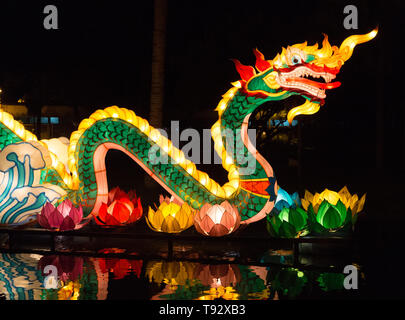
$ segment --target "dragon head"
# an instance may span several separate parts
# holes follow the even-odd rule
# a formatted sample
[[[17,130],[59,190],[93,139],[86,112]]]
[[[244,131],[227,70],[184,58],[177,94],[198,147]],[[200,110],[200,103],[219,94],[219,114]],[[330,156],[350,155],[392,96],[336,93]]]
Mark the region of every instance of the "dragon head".
[[[272,60],[266,60],[261,52],[255,48],[254,52],[256,59],[255,68],[243,65],[237,60],[233,60],[237,70],[241,77],[240,86],[250,95],[261,95],[267,98],[274,98],[271,100],[281,100],[293,95],[300,95],[305,99],[305,103],[288,111],[287,119],[290,123],[299,114],[315,114],[323,104],[326,97],[326,90],[333,89],[339,87],[341,83],[337,81],[334,81],[342,66],[351,56],[356,45],[371,40],[376,36],[378,30],[377,28],[366,34],[362,35],[353,35],[345,39],[339,47],[330,45],[327,35],[325,35],[322,43],[322,47],[318,49],[318,44],[308,46],[306,42],[286,47]]]

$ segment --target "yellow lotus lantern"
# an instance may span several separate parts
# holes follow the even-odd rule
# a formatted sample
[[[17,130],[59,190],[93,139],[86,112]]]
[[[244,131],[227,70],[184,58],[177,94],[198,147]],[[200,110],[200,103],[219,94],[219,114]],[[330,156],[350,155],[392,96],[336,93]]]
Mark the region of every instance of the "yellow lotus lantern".
[[[186,202],[182,204],[173,197],[169,199],[168,197],[163,197],[161,194],[159,208],[156,207],[156,210],[153,210],[150,206],[146,219],[148,226],[153,230],[158,232],[175,233],[179,233],[192,226],[195,212]]]
[[[345,205],[346,209],[351,209],[352,216],[362,211],[365,203],[366,195],[365,193],[359,200],[358,194],[351,195],[346,186],[345,186],[338,192],[337,192],[326,189],[321,193],[316,193],[313,196],[309,191],[305,191],[304,199],[301,199],[302,206],[306,211],[311,203],[313,207],[316,213],[320,205],[325,200],[331,204],[336,205],[339,200]]]
[[[309,224],[311,231],[318,233],[322,233],[326,231],[335,231],[342,228],[353,226],[357,220],[358,213],[362,211],[365,203],[366,193],[359,200],[358,194],[351,195],[346,186],[337,192],[326,189],[321,193],[312,194],[306,190],[303,200],[301,198],[302,207],[308,212]]]

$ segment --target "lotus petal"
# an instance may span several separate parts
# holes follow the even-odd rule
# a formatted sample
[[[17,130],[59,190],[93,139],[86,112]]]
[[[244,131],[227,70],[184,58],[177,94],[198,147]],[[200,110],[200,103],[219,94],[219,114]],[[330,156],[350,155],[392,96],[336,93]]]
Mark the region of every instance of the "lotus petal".
[[[215,224],[212,228],[209,233],[210,236],[217,237],[223,236],[228,234],[229,233],[229,229],[228,229],[224,226],[220,224]]]
[[[107,205],[111,204],[116,198],[116,192],[117,194],[120,190],[120,188],[119,187],[115,187],[111,189],[108,194],[108,201]]]
[[[358,203],[358,207],[356,213],[356,214],[362,211],[363,210],[366,198],[366,194],[364,194],[361,198]]]
[[[162,212],[164,217],[166,217],[170,215],[172,216],[179,212],[181,208],[179,205],[171,202],[168,204],[163,203],[163,207],[159,207],[159,210],[160,208]]]
[[[186,206],[183,206],[180,211],[176,214],[176,219],[178,222],[181,229],[185,228],[188,222],[188,216],[189,216],[187,212]]]
[[[225,201],[221,203],[220,207],[224,208],[226,211],[230,212],[234,211],[234,209],[231,204],[227,201]]]
[[[158,209],[155,213],[151,208],[149,212],[151,214],[151,218],[150,221],[156,230],[160,230],[161,227],[165,218],[161,210]]]
[[[294,192],[296,193],[293,193],[291,197],[296,207],[300,207],[301,206],[301,202],[298,192]]]
[[[78,224],[75,226],[75,230],[80,229],[84,227],[86,225],[91,221],[91,217],[90,217],[86,219],[86,221],[80,224]],[[97,224],[101,224],[97,222],[97,218],[95,218]]]
[[[169,224],[170,226],[169,232],[179,232],[183,230],[180,225],[178,221],[176,221],[178,220],[174,218],[170,221],[171,223]]]
[[[234,216],[232,216],[232,214],[227,211],[225,211],[221,218],[220,223],[222,225],[228,230],[232,229],[235,225],[235,221],[236,223]]]
[[[61,213],[64,218],[68,216],[69,216],[71,209],[74,207],[72,202],[68,199],[65,199],[57,208],[60,213]]]
[[[225,207],[215,204],[213,207],[208,210],[207,214],[212,220],[215,224],[220,224],[221,219],[223,215],[224,215],[226,211]],[[232,207],[230,205],[230,211],[232,211]]]
[[[330,204],[335,205],[336,205],[339,200],[339,196],[336,192],[326,189],[321,195],[321,200],[326,199]]]
[[[96,223],[97,224],[103,226],[105,226],[106,225],[104,221],[100,219],[100,216],[96,215],[94,215],[94,219]]]
[[[113,216],[109,214],[107,214],[105,224],[109,226],[119,226],[121,223]]]
[[[351,195],[347,188],[347,186],[345,186],[337,193],[340,195],[341,199],[344,198],[347,200],[350,199]]]
[[[81,205],[78,209],[74,207],[71,208],[69,215],[75,224],[79,224],[81,221],[83,217],[83,213]]]
[[[206,214],[207,215],[208,210],[210,210],[212,206],[210,203],[205,203],[201,208],[198,214],[198,217],[201,222],[203,218]]]
[[[197,221],[198,220],[194,220],[194,227],[196,228],[197,232],[199,232],[200,234],[209,235],[201,228],[200,224],[201,225],[199,220]]]
[[[47,220],[51,214],[52,214],[55,209],[55,207],[49,202],[47,202],[43,208],[42,207],[41,213]]]
[[[108,207],[107,204],[103,203],[102,203],[99,210],[98,214],[98,218],[104,223],[106,222],[107,216],[108,215],[109,215],[107,211]]]
[[[215,223],[211,218],[211,217],[207,215],[205,216],[204,216],[200,223],[200,227],[204,230],[204,232],[209,234],[211,231],[211,230],[215,224]]]
[[[37,214],[37,220],[38,222],[41,226],[42,227],[46,229],[51,229],[50,224],[49,226],[48,220],[45,216],[44,214]]]
[[[139,220],[142,216],[142,207],[136,207],[132,212],[128,221],[128,225],[129,224],[133,223]]]
[[[64,218],[60,212],[56,209],[49,215],[48,222],[51,228],[53,228],[58,229],[61,225],[64,219]]]
[[[112,215],[119,223],[123,223],[127,222],[133,209],[133,205],[132,202],[127,199],[123,198],[119,199],[121,200],[114,200],[114,201],[109,207],[107,211],[109,214],[112,210]]]
[[[159,204],[163,204],[161,203],[166,202],[168,204],[170,201],[168,197],[163,197],[165,196],[161,195],[159,197]]]
[[[73,220],[70,216],[66,216],[63,220],[63,221],[60,226],[59,230],[61,231],[74,230],[75,228],[75,224]]]

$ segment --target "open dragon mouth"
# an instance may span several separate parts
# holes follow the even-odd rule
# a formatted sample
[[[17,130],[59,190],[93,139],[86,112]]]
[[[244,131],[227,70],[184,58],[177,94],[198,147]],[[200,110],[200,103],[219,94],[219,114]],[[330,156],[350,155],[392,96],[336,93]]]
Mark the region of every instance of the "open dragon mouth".
[[[326,98],[325,90],[339,87],[342,84],[338,81],[334,82],[330,82],[337,77],[338,70],[334,69],[324,68],[307,64],[296,67],[293,70],[289,69],[279,69],[276,79],[280,86],[291,91],[305,92],[312,96],[316,100],[322,100]]]

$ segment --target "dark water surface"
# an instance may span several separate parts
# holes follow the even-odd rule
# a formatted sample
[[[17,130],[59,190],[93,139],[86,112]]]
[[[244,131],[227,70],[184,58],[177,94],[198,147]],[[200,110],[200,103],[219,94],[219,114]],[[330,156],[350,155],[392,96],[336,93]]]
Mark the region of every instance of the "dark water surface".
[[[107,258],[58,255],[43,255],[22,253],[16,254],[2,253],[0,257],[0,292],[3,299],[11,300],[79,300],[134,299],[172,300],[189,299],[211,300],[217,298],[229,300],[252,300],[316,298],[351,297],[360,295],[360,290],[345,290],[343,286],[344,274],[335,268],[326,268],[322,270],[299,268],[287,265],[261,266],[226,263],[210,264],[186,261],[177,261]],[[49,280],[43,274],[44,267],[50,263],[57,267],[61,278],[57,288],[44,289]],[[360,272],[360,282],[363,283],[364,274]]]
[[[327,245],[301,244],[299,253],[295,255],[291,247],[284,245],[277,248],[270,239],[260,241],[214,240],[189,241],[180,239],[173,242],[168,251],[168,239],[129,239],[99,238],[91,239],[84,237],[56,236],[54,251],[49,250],[46,236],[32,235],[20,237],[18,244],[12,249],[5,247],[0,255],[0,291],[1,299],[12,300],[64,300],[68,299],[91,300],[125,300],[129,299],[154,300],[175,300],[190,299],[210,300],[214,299],[243,300],[361,298],[367,290],[367,273],[351,248]],[[346,265],[354,265],[358,271],[358,290],[348,290],[344,288],[344,279],[346,275],[343,270]],[[52,282],[46,266],[55,266],[54,274],[58,276],[58,282]],[[249,231],[257,234],[265,227],[257,225],[255,230]],[[51,286],[56,283],[57,289]]]

